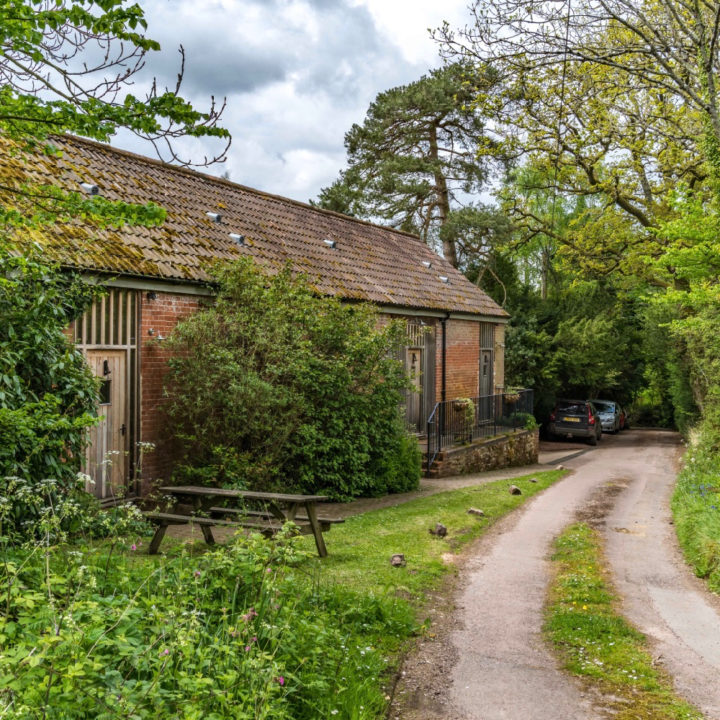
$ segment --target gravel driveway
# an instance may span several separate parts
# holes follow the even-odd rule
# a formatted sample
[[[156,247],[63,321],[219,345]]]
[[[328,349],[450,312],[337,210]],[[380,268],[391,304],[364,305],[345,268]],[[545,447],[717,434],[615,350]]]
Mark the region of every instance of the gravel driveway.
[[[580,684],[561,671],[541,638],[542,610],[548,583],[550,542],[581,510],[595,507],[608,542],[608,554],[617,588],[626,599],[623,609],[652,642],[666,667],[676,678],[679,692],[703,710],[708,718],[720,720],[720,610],[679,558],[666,504],[675,478],[675,459],[680,448],[677,434],[649,431],[632,431],[615,436],[604,436],[600,446],[563,462],[576,472],[538,496],[500,523],[492,533],[479,541],[462,571],[462,586],[455,596],[456,607],[438,627],[439,639],[423,643],[406,663],[404,677],[396,690],[396,703],[391,716],[411,720],[590,720],[605,716],[600,700],[584,693]],[[624,488],[621,492],[603,493],[609,483]]]

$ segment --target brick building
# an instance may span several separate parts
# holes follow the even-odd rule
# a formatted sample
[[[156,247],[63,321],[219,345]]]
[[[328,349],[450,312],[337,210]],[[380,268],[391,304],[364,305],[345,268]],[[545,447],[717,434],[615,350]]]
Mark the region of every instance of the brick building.
[[[130,203],[154,202],[168,210],[165,224],[152,228],[96,229],[77,223],[54,226],[52,236],[39,238],[50,257],[68,268],[80,269],[110,290],[70,331],[102,382],[102,423],[93,433],[88,469],[95,477],[97,494],[106,498],[137,474],[138,442],[154,442],[159,450],[144,457],[142,472],[144,478],[168,477],[172,458],[163,451],[163,427],[159,409],[168,354],[162,341],[180,320],[214,295],[207,271],[209,263],[250,255],[271,274],[287,262],[308,276],[318,293],[374,303],[384,316],[407,319],[407,344],[401,356],[417,390],[406,398],[406,420],[420,434],[437,401],[502,393],[504,381],[504,327],[508,315],[483,292],[413,235],[368,223],[202,174],[88,141],[65,137],[55,141],[62,151],[61,157],[38,156],[34,163],[4,154],[5,176],[50,182]]]

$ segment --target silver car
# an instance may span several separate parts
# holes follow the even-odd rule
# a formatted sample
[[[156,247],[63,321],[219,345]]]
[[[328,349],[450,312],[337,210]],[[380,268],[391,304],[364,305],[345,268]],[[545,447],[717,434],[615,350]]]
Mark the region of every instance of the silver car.
[[[596,399],[589,401],[596,407],[601,423],[602,431],[616,433],[621,429],[621,421],[622,411],[618,403],[610,400]]]

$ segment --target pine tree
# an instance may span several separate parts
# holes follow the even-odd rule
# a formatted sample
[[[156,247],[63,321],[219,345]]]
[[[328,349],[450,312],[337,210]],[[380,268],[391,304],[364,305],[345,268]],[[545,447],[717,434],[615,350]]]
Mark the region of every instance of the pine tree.
[[[469,201],[472,194],[480,191],[486,181],[487,161],[479,160],[479,151],[493,147],[482,116],[476,109],[478,96],[492,93],[497,83],[494,73],[490,69],[476,70],[462,64],[453,64],[434,71],[415,82],[380,93],[370,107],[362,125],[355,124],[345,136],[349,166],[332,185],[322,190],[317,204],[322,207],[355,216],[387,222],[394,227],[417,233],[430,245],[441,244],[445,258],[457,268],[459,262],[457,238],[450,233],[439,233],[454,210]]]

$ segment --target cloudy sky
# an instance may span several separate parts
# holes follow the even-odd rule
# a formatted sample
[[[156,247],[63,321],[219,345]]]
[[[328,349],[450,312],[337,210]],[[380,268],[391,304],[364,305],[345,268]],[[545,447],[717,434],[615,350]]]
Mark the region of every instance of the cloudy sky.
[[[354,122],[362,122],[368,105],[380,91],[412,81],[440,63],[436,46],[429,38],[428,28],[437,27],[446,19],[453,26],[465,25],[469,0],[241,0],[143,0],[149,35],[160,42],[163,49],[149,60],[147,70],[172,86],[179,67],[178,45],[185,46],[186,66],[183,94],[202,109],[211,95],[228,100],[222,124],[229,129],[234,139],[226,164],[210,167],[211,174],[230,173],[230,180],[303,201],[316,197],[320,189],[333,181],[345,163],[344,134]],[[152,148],[121,136],[114,144],[145,154],[152,154]],[[190,143],[183,148],[198,158],[212,152],[212,148]]]

